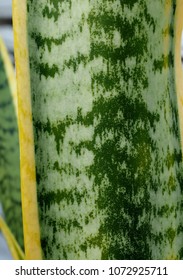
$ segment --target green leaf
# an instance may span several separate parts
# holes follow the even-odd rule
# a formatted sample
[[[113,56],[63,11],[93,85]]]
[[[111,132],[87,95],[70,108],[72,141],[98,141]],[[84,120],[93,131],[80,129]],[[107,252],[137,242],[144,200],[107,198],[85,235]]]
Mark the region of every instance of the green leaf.
[[[15,260],[23,260],[25,259],[24,254],[21,248],[17,242],[9,227],[8,227],[6,223],[0,215],[0,229],[2,232],[5,238],[9,249],[12,256]]]
[[[17,108],[16,87],[15,78],[15,74],[9,58],[4,44],[2,40],[0,40],[0,201],[2,204],[5,217],[7,223],[13,233],[23,249],[23,236],[22,213],[21,206],[20,183],[20,166],[19,143],[18,131]]]
[[[34,169],[36,177],[41,243],[44,259],[183,259],[183,175],[180,119],[178,109],[180,100],[176,77],[175,49],[178,42],[176,38],[177,11],[180,1],[124,0],[77,0],[62,1],[46,0],[38,1],[26,0],[27,11],[22,12],[21,6],[16,11],[15,18],[20,21],[24,17],[23,24],[16,29],[17,54],[16,59],[19,81],[19,99],[21,104],[22,154],[24,164],[31,167],[31,180]],[[24,212],[27,216],[26,224],[29,224],[30,210],[27,202]],[[26,144],[31,152],[31,161],[26,156]],[[30,133],[25,142],[27,122]],[[30,237],[32,226],[25,234]],[[35,185],[31,189],[35,200]],[[24,70],[26,74],[23,79]]]

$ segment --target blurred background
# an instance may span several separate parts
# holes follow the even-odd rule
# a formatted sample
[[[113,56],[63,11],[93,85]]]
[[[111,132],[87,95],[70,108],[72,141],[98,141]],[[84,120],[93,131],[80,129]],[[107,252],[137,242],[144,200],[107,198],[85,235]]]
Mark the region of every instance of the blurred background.
[[[8,50],[12,61],[14,65],[13,43],[13,39],[12,22],[12,0],[0,0],[0,35],[3,39]],[[3,260],[11,259],[13,259],[12,258],[8,250],[7,245],[0,231],[0,260],[5,259]],[[180,58],[182,61],[183,63],[183,35],[182,37],[182,42]],[[2,208],[0,204],[0,215],[4,216],[3,215]]]
[[[13,40],[12,21],[12,0],[0,0],[0,36],[3,38],[7,48],[8,48],[12,62],[13,60]]]

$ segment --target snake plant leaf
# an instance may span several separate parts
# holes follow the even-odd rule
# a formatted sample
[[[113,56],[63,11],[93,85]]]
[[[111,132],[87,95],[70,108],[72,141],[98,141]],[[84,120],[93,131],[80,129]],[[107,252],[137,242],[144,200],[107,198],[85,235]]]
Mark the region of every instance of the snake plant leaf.
[[[0,215],[0,229],[2,232],[7,242],[8,247],[14,260],[24,260],[25,257],[23,252],[16,240],[10,229],[7,225],[6,223]]]
[[[36,185],[35,162],[34,141],[33,137],[32,116],[30,93],[29,68],[29,62],[27,44],[26,26],[27,18],[27,1],[13,1],[13,14],[14,36],[14,45],[16,65],[18,97],[18,108],[19,128],[20,150],[21,187],[22,204],[23,222],[24,241],[25,253],[25,259],[42,259],[42,252],[40,244],[40,234],[38,216],[37,196]]]
[[[19,94],[19,107],[21,138],[21,172],[23,191],[23,210],[26,224],[25,239],[29,239],[37,233],[33,248],[37,251],[40,234],[43,258],[48,259],[183,259],[183,192],[182,137],[182,103],[180,65],[180,28],[182,21],[179,11],[183,2],[179,0],[89,0],[39,0],[27,0],[22,1],[14,0],[14,21],[16,48],[16,59]],[[30,251],[29,244],[26,241],[27,258],[34,258]],[[34,215],[34,222],[28,223]],[[28,150],[30,158],[26,155]]]
[[[23,249],[23,237],[22,214],[21,206],[20,183],[20,167],[19,144],[18,130],[17,109],[16,84],[15,79],[15,74],[6,49],[2,39],[0,39],[0,201],[2,204],[6,222],[13,233],[16,239]]]

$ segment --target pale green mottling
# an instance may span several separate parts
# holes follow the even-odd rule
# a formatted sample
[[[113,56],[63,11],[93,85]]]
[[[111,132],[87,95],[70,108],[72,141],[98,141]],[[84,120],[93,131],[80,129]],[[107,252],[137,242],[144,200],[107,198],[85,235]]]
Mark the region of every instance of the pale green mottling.
[[[55,15],[55,6],[47,0],[29,2],[28,24],[29,28],[29,43],[31,70],[31,81],[38,193],[42,241],[45,258],[59,259],[151,259],[182,258],[182,248],[183,234],[180,226],[183,220],[182,201],[182,169],[179,128],[177,120],[177,105],[174,75],[174,66],[171,60],[174,50],[174,39],[170,31],[174,22],[173,6],[175,1],[165,8],[167,1],[144,1],[94,0],[60,1]],[[49,11],[47,15],[42,12],[47,4]],[[54,76],[50,69],[54,66],[56,70]],[[40,65],[44,65],[44,71],[41,71]],[[49,16],[53,9],[53,17]]]

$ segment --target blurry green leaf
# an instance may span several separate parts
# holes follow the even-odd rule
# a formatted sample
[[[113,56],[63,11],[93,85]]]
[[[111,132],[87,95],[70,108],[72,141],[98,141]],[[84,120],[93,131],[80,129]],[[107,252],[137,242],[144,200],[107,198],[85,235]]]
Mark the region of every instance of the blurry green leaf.
[[[5,219],[8,225],[21,246],[23,249],[23,240],[22,217],[21,205],[20,184],[20,162],[19,149],[18,126],[17,117],[15,103],[16,105],[15,82],[15,76],[12,75],[12,67],[8,58],[7,52],[1,39],[0,41],[0,202],[2,203],[3,209],[5,215]],[[14,95],[12,94],[14,89]]]
[[[23,260],[24,258],[24,254],[21,249],[14,236],[9,228],[5,222],[2,218],[1,216],[0,218],[0,229],[2,232],[5,238],[10,251],[12,256],[15,260]]]

